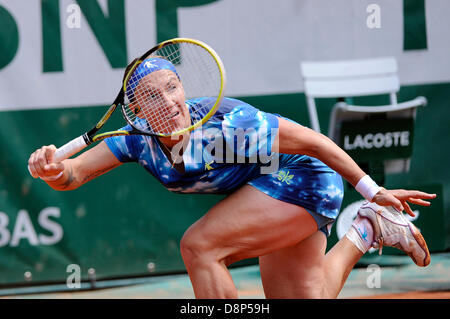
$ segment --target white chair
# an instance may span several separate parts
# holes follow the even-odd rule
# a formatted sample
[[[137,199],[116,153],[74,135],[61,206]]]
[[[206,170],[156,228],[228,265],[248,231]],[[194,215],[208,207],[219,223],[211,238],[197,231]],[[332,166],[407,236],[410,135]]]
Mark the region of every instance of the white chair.
[[[390,104],[378,106],[362,106],[352,105],[342,101],[335,104],[330,117],[328,136],[337,143],[339,137],[341,121],[362,119],[368,115],[385,113],[388,119],[393,118],[415,117],[417,106],[426,106],[427,100],[421,96],[407,102],[397,103],[397,93],[400,88],[399,80],[397,74],[397,63],[395,58],[391,57],[355,60],[300,62],[300,68],[304,83],[304,89],[312,129],[320,133],[321,131],[317,113],[315,99],[320,98],[344,98],[389,94]],[[409,171],[409,161],[403,161],[403,167],[397,168],[398,161],[391,161],[391,169],[386,168],[386,172]]]

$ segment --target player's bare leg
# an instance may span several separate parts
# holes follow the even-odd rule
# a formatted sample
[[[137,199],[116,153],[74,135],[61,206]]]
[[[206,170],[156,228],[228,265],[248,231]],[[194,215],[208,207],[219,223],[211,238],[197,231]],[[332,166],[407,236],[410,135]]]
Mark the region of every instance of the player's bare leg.
[[[220,202],[187,230],[181,242],[181,252],[197,298],[234,298],[238,297],[236,288],[226,266],[239,260],[265,255],[286,247],[295,245],[317,232],[317,224],[310,214],[301,207],[274,199],[250,186],[245,186]]]
[[[316,222],[308,212],[299,206],[276,200],[249,186],[245,186],[219,203],[186,231],[181,243],[181,252],[197,298],[238,298],[237,291],[227,267],[231,263],[242,259],[261,256],[260,263],[262,279],[266,296],[270,298],[335,298],[339,293],[350,271],[363,254],[355,245],[346,238],[341,239],[325,256],[326,238],[322,232],[318,231]]]
[[[324,293],[324,274],[323,269],[326,244],[326,236],[322,233],[318,231],[306,239],[294,245],[276,251],[260,257],[259,262],[262,282],[266,298],[321,298]]]
[[[285,248],[264,256],[260,257],[261,276],[266,297],[271,298],[336,298],[341,290],[347,278],[357,261],[362,257],[363,253],[351,242],[345,237],[338,242],[326,255],[325,252],[327,242],[325,234],[319,231],[308,238],[293,246]]]
[[[325,256],[324,268],[325,285],[323,298],[337,298],[343,287],[350,273],[355,265],[364,254],[364,253],[357,248],[354,244],[345,237],[344,237],[336,243]]]
[[[237,292],[227,268],[229,264],[242,259],[260,256],[261,275],[266,296],[270,298],[337,298],[349,274],[356,263],[381,234],[390,239],[386,243],[401,249],[410,255],[409,249],[422,253],[421,242],[415,242],[415,236],[408,234],[407,230],[413,227],[408,223],[403,226],[399,222],[393,223],[385,218],[391,218],[388,211],[383,212],[382,234],[372,226],[373,222],[368,217],[359,216],[345,236],[325,255],[326,239],[324,234],[317,230],[317,224],[309,213],[301,207],[276,200],[249,186],[245,186],[219,203],[203,217],[188,229],[181,243],[181,251],[197,298],[237,298]],[[391,238],[396,238],[408,242],[404,248]]]

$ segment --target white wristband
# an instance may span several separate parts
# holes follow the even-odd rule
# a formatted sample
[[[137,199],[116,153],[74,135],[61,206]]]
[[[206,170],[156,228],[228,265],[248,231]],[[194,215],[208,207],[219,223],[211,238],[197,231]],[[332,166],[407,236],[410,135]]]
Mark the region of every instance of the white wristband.
[[[64,171],[61,171],[59,174],[51,176],[41,177],[39,178],[45,181],[54,181],[58,179],[62,176]]]
[[[373,197],[378,193],[381,188],[381,187],[377,185],[375,181],[373,181],[369,175],[366,175],[360,179],[355,188],[366,200],[371,201],[372,201]]]

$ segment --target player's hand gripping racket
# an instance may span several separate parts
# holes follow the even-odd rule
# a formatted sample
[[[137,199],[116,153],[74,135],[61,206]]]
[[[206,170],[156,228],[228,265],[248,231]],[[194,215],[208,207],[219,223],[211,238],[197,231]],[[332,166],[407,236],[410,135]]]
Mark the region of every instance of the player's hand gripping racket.
[[[223,99],[226,82],[225,72],[222,61],[215,51],[203,42],[197,40],[185,38],[175,38],[161,43],[151,49],[131,63],[126,69],[120,91],[108,110],[96,125],[92,129],[62,146],[55,151],[53,162],[60,162],[79,152],[92,143],[112,136],[127,135],[145,135],[165,137],[182,134],[192,130],[206,122],[216,111]],[[131,130],[120,130],[103,133],[98,133],[118,106],[127,122],[131,126]],[[191,108],[183,101],[200,97],[209,97],[209,103],[202,103],[202,108]]]

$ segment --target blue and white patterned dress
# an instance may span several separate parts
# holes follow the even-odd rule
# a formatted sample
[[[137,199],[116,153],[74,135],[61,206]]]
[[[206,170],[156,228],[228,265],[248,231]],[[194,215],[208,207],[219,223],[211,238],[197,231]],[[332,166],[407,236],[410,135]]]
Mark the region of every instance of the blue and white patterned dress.
[[[112,137],[105,140],[107,145],[120,162],[137,162],[153,175],[170,191],[181,193],[205,193],[228,194],[245,184],[249,184],[266,194],[282,201],[298,205],[306,209],[316,220],[320,229],[328,235],[332,224],[337,217],[343,197],[343,186],[341,176],[317,159],[304,155],[291,155],[270,152],[278,129],[278,117],[274,114],[263,112],[240,100],[225,97],[217,112],[204,125],[190,132],[190,138],[182,154],[184,169],[183,174],[174,168],[162,148],[156,137],[136,135]],[[190,110],[199,109],[203,112],[209,111],[201,108],[209,98],[200,98],[185,101]]]

